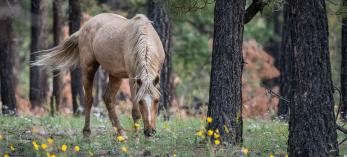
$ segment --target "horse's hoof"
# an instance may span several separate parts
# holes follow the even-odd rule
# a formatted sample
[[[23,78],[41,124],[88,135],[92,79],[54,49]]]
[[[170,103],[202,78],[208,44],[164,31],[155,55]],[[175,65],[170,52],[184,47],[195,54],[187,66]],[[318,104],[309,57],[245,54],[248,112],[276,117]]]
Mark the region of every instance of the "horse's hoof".
[[[83,133],[84,137],[88,137],[86,138],[90,137],[91,133],[91,130],[89,129],[83,129]]]
[[[124,130],[119,130],[118,132],[118,136],[121,136],[125,138],[125,139],[129,139],[128,138]]]

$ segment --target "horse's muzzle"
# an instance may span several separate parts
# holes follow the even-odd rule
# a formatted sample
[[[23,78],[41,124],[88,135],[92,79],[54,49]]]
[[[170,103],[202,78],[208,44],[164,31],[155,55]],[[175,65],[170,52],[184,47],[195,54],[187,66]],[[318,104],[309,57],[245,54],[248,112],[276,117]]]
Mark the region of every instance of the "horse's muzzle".
[[[145,129],[144,131],[144,135],[148,137],[151,137],[155,135],[156,131],[155,129]]]

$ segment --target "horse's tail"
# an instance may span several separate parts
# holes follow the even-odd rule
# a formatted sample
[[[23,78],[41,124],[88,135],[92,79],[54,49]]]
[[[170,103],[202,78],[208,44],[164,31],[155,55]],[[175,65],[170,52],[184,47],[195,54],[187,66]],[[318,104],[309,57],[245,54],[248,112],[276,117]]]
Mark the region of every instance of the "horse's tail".
[[[31,65],[38,66],[49,66],[53,68],[51,69],[66,70],[75,66],[79,63],[79,54],[78,41],[79,31],[77,31],[62,43],[55,47],[51,49],[39,51],[34,53],[39,53],[37,60]]]

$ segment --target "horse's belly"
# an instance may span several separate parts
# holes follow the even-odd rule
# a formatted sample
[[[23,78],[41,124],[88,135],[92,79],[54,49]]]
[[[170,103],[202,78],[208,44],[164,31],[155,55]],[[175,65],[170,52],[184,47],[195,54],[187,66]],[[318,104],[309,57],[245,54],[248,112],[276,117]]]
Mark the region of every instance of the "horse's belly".
[[[119,78],[128,78],[128,73],[124,70],[115,70],[110,69],[106,70],[111,76]]]
[[[109,74],[115,77],[120,78],[128,78],[128,75],[124,65],[120,64],[121,61],[120,60],[117,64],[117,61],[115,61],[111,63],[103,62],[99,62],[102,68]]]
[[[104,39],[98,39],[99,43],[94,45],[94,55],[97,61],[101,66],[104,69],[111,75],[115,77],[124,78],[128,77],[127,76],[127,75],[124,58],[121,49],[119,45],[115,45],[111,42]],[[120,43],[116,41],[115,41],[115,43]]]

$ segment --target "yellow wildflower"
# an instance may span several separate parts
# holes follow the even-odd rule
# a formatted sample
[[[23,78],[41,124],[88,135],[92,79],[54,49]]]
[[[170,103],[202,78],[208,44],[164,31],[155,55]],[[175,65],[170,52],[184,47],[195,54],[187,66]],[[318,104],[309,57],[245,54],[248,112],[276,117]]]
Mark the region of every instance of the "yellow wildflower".
[[[39,146],[35,140],[34,141],[33,139],[32,144],[35,150],[39,150]]]
[[[203,133],[204,135],[203,131],[199,130],[201,131],[199,131],[195,134],[200,137],[203,137],[204,136]]]
[[[175,154],[173,154],[173,157],[177,157],[177,155]]]
[[[33,146],[35,150],[39,150],[39,145],[35,144]]]
[[[50,157],[58,157],[54,154],[51,154]]]
[[[48,144],[53,144],[54,142],[53,138],[50,137],[48,138],[47,139]]]
[[[219,130],[217,129],[214,131],[217,133],[219,133]]]
[[[15,151],[15,148],[11,143],[10,148],[10,149],[12,152]]]
[[[126,140],[125,139],[123,136],[117,136],[117,138],[116,139],[121,142]]]
[[[288,157],[288,154],[286,154],[285,157]]]
[[[5,153],[4,156],[5,157],[10,157],[9,154]]]
[[[134,123],[134,127],[137,131],[140,127],[140,124],[138,123]]]
[[[37,145],[37,143],[34,139],[32,142],[33,145]]]
[[[123,146],[122,145],[121,149],[123,152],[127,152],[128,151],[127,147]]]
[[[169,124],[166,122],[164,122],[163,127],[165,129],[169,129]]]
[[[46,152],[46,157],[51,157],[51,154],[48,152]]]
[[[46,145],[48,144],[43,143],[42,145],[41,143],[41,148],[44,150],[46,150],[48,146]]]
[[[75,147],[74,145],[74,150],[75,152],[79,152],[80,150],[80,148],[77,144]]]
[[[213,120],[212,117],[207,117],[207,123],[212,123]]]
[[[216,132],[214,134],[214,138],[217,139],[221,136]]]
[[[269,157],[276,157],[272,154],[270,154]]]
[[[3,135],[1,133],[0,136],[0,141],[4,139]]]
[[[61,146],[61,150],[64,152],[67,151],[68,148],[66,144],[64,144]]]
[[[212,130],[208,130],[207,133],[208,136],[212,136],[213,135],[213,131]]]
[[[248,148],[242,148],[242,150],[241,150],[244,155],[247,155],[249,152]]]
[[[214,140],[214,144],[216,145],[219,145],[220,144],[220,140],[216,139],[218,140]]]

